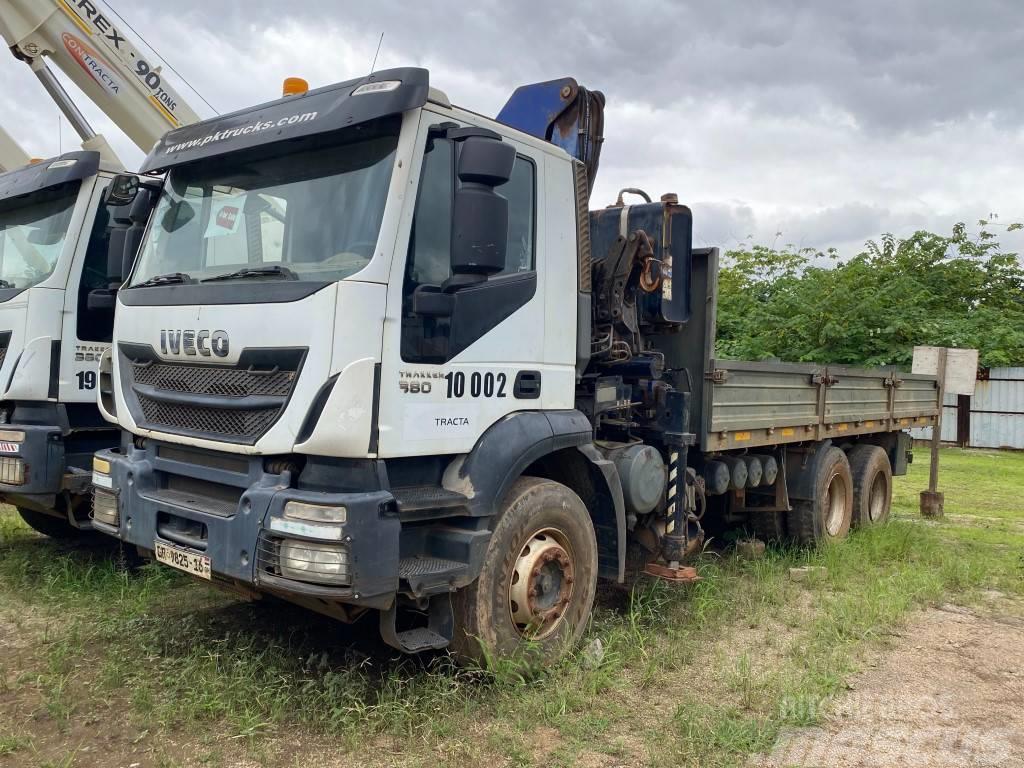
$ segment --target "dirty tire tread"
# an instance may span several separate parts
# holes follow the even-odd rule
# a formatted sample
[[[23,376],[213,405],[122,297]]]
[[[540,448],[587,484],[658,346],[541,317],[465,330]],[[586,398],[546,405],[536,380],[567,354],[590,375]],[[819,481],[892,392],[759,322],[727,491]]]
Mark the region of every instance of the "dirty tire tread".
[[[816,546],[831,538],[836,540],[844,538],[849,532],[853,514],[852,490],[853,486],[849,463],[845,453],[838,447],[830,446],[815,467],[814,500],[794,500],[788,518],[788,527],[790,538],[798,544],[806,546]],[[838,535],[831,537],[827,534],[823,498],[828,482],[838,464],[838,472],[843,472],[846,476],[848,490],[847,499],[848,517]]]
[[[541,478],[521,477],[513,483],[492,523],[492,533],[479,578],[453,595],[455,629],[450,648],[461,663],[485,664],[487,654],[506,655],[515,653],[521,639],[508,613],[508,585],[514,565],[528,536],[545,526],[560,526],[573,545],[578,587],[570,605],[571,621],[562,623],[560,629],[536,643],[543,662],[555,661],[564,648],[574,646],[585,629],[595,598],[598,563],[596,537],[590,515],[579,496],[562,484]]]
[[[887,452],[880,447],[868,444],[859,444],[850,450],[848,455],[853,483],[853,525],[856,527],[882,523],[888,520],[891,509],[893,486],[892,471]],[[887,481],[887,498],[885,508],[879,520],[871,522],[869,509],[871,488],[878,472],[882,472]]]
[[[18,507],[18,513],[24,522],[37,532],[44,535],[57,540],[70,540],[84,537],[90,532],[77,529],[73,527],[66,521],[50,515],[26,508]]]
[[[787,537],[787,521],[785,512],[755,512],[748,514],[748,527],[753,535],[759,539],[768,543],[785,541]]]

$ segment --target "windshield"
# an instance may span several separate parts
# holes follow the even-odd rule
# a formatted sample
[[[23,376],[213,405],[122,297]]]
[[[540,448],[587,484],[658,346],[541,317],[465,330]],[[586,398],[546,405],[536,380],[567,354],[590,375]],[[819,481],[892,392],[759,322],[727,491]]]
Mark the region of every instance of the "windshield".
[[[340,280],[361,270],[373,256],[385,206],[398,139],[399,119],[393,118],[352,128],[326,145],[323,137],[268,146],[172,169],[156,209],[130,285],[157,284],[156,277],[171,275],[180,282],[203,281],[249,270],[243,277],[329,281]]]
[[[77,181],[60,185],[0,202],[0,288],[12,288],[23,289],[38,284],[52,273],[63,247],[81,183]]]

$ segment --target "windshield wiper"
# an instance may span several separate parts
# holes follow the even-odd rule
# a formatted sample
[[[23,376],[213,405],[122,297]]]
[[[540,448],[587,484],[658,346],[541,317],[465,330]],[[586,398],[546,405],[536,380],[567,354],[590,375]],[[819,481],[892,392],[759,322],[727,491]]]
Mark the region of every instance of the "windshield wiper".
[[[150,287],[173,284],[194,283],[194,279],[188,274],[180,272],[176,272],[154,276],[142,282],[130,286],[131,288],[146,287]]]
[[[0,289],[10,289],[15,287],[15,285],[6,280],[0,278]]]
[[[219,275],[201,280],[200,282],[222,281],[226,280],[267,277],[285,277],[292,280],[299,280],[298,274],[289,268],[277,265],[263,267],[253,268],[244,268],[235,272]]]

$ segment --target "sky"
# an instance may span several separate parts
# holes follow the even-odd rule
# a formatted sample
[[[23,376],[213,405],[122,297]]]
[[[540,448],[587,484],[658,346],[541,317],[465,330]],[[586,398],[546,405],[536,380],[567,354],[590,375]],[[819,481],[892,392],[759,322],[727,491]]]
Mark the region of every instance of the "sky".
[[[605,143],[591,207],[612,203],[620,187],[639,186],[655,197],[671,191],[694,210],[695,244],[729,249],[745,243],[838,250],[848,257],[885,231],[904,237],[919,228],[947,233],[957,220],[972,224],[995,213],[1004,224],[1024,219],[1024,100],[1016,93],[1024,79],[1024,26],[1015,0],[921,0],[837,2],[758,1],[541,3],[534,0],[466,3],[300,0],[290,2],[206,0],[138,3],[110,0],[110,5],[213,107],[209,107],[170,69],[163,74],[203,117],[277,98],[283,77],[302,76],[315,88],[369,72],[382,33],[376,67],[423,66],[452,102],[484,114],[496,114],[516,85],[567,76],[606,94]],[[51,156],[78,144],[66,121],[58,131],[58,111],[24,64],[0,55],[0,122],[32,155]],[[100,111],[78,94],[84,112],[130,167],[144,156]],[[1001,236],[1007,248],[1024,251],[1024,236]]]

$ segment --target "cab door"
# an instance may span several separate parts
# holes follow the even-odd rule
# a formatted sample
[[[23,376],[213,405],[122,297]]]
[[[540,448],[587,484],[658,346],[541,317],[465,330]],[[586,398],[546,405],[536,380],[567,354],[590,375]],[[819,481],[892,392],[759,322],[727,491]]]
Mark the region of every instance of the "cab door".
[[[93,289],[109,287],[112,280],[118,280],[119,276],[110,277],[108,268],[112,228],[119,226],[112,220],[111,209],[102,201],[110,180],[99,176],[93,190],[89,210],[72,261],[65,293],[62,330],[58,397],[61,402],[96,402],[98,377],[98,362],[102,352],[110,346],[114,314],[112,309],[88,309],[88,295]]]
[[[472,317],[460,327],[460,318],[433,316],[416,312],[412,295],[420,285],[439,286],[451,275],[452,202],[456,184],[457,143],[446,137],[445,126],[471,124],[448,113],[422,111],[408,194],[398,234],[389,284],[379,394],[378,453],[379,457],[466,453],[488,427],[512,411],[571,406],[572,378],[565,387],[565,368],[545,358],[546,313],[545,246],[545,153],[533,146],[503,136],[518,152],[509,181],[495,189],[508,200],[509,220],[505,269],[471,290]]]

